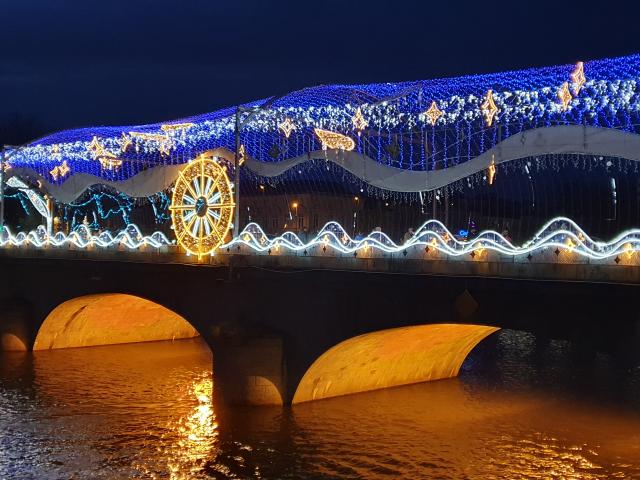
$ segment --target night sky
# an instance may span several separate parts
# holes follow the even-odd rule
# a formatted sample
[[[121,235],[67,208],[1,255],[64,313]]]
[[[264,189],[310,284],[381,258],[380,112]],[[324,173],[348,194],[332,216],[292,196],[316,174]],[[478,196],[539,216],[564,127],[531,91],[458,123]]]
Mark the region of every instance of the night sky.
[[[406,81],[558,64],[640,52],[639,2],[554,1],[550,2],[517,1],[503,2],[469,1],[319,1],[109,0],[0,0],[0,122],[34,122],[43,133],[77,126],[146,123],[173,119],[318,84]]]

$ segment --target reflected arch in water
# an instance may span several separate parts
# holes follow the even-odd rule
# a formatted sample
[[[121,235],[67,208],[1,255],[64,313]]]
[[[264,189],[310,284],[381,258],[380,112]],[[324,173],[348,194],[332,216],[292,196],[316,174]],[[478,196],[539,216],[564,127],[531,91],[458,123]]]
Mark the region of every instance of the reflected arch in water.
[[[31,316],[31,310],[30,305],[27,301],[17,298],[7,299],[0,302],[0,352],[24,352],[28,351],[30,344],[30,339],[29,324]]]
[[[315,400],[409,384],[454,377],[458,374],[460,367],[467,356],[480,341],[499,329],[495,327],[460,324],[431,324],[390,329],[364,334],[344,341],[333,347],[320,356],[305,373],[295,393],[293,400],[294,404]]]
[[[27,351],[28,349],[24,339],[20,338],[20,336],[14,333],[3,332],[5,333],[0,334],[0,351],[21,352]]]
[[[171,310],[151,301],[132,295],[116,293],[106,293],[78,297],[62,303],[49,313],[39,330],[34,343],[33,350],[40,350],[117,344],[192,338],[199,336],[197,330],[185,319]]]

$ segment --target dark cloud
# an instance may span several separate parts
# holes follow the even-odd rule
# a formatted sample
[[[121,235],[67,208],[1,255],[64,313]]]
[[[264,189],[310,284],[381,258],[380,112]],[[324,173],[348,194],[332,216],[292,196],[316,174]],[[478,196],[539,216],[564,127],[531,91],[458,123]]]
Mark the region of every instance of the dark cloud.
[[[0,117],[16,112],[36,118],[53,130],[91,124],[119,124],[152,122],[195,114],[316,84],[412,80],[557,64],[637,52],[640,46],[637,34],[637,2],[591,2],[385,1],[320,0],[316,1],[111,0],[105,3],[82,0],[0,0]]]

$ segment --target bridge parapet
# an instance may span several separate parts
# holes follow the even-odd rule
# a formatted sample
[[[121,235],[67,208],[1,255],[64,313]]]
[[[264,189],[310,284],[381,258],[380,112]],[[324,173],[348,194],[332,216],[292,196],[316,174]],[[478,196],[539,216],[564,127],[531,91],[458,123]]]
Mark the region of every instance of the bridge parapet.
[[[124,249],[81,249],[62,247],[32,248],[26,246],[0,249],[0,257],[8,259],[22,259],[93,260],[107,262],[122,262],[156,264],[178,264],[220,268],[261,268],[285,271],[339,270],[359,272],[446,276],[541,280],[551,280],[640,284],[640,265],[636,264],[635,257],[620,256],[618,262],[614,259],[598,260],[581,257],[569,251],[557,252],[550,250],[530,259],[525,256],[512,256],[486,251],[471,256],[451,257],[417,247],[410,247],[401,253],[387,253],[376,251],[360,252],[356,255],[317,248],[313,250],[292,252],[285,250],[257,253],[245,246],[239,245],[233,248],[225,249],[213,256],[201,257],[187,256],[175,246],[166,246],[161,248],[143,247],[136,250]]]

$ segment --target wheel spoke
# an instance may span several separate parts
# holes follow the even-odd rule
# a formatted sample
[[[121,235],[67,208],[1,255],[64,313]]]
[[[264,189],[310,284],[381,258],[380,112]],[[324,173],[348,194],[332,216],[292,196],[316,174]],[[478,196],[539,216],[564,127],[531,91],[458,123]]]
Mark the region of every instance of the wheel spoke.
[[[208,215],[204,217],[209,225],[210,225],[212,231],[216,232],[216,235],[218,231],[217,229],[216,222],[215,222],[211,219],[209,215]]]
[[[201,221],[201,217],[195,216],[192,228],[190,229],[193,237],[195,238],[199,238],[198,232],[200,227]]]
[[[202,195],[200,182],[198,178],[194,178],[192,181],[192,184],[196,193],[197,197],[195,198],[199,198]]]
[[[218,185],[219,181],[222,177],[222,173],[218,173],[218,174],[214,180],[212,186],[210,190],[213,192],[215,192]]]
[[[206,178],[206,182],[202,193],[205,198],[207,198],[209,197],[209,193],[211,189],[212,182],[213,182],[212,178],[208,177]]]
[[[208,198],[208,204],[209,206],[213,204],[219,200],[221,196],[221,192],[219,191],[216,192]]]
[[[220,220],[221,215],[219,213],[212,210],[211,211],[211,216],[216,219],[216,222],[219,222]]]
[[[183,217],[185,221],[189,222],[194,215],[196,214],[195,210],[191,210],[193,211],[188,211],[185,215],[184,213],[184,217]]]
[[[233,203],[219,203],[217,204],[208,204],[207,206],[211,208],[218,209],[226,208],[234,206],[233,205]]]
[[[200,191],[201,195],[204,195],[204,191],[205,171],[205,162],[201,159],[200,166],[200,184],[199,182]]]
[[[193,198],[197,198],[198,196],[193,188],[190,184],[190,183],[186,178],[182,172],[183,171],[179,171],[179,176],[185,184],[187,188],[191,194]]]
[[[199,216],[195,215],[191,217],[189,221],[185,222],[187,227],[187,229],[191,231],[191,229],[194,224],[198,218],[198,217]]]
[[[203,225],[205,222],[203,217],[199,217],[198,222],[198,236],[199,242],[202,242],[203,236]]]
[[[182,211],[195,210],[195,205],[174,205],[169,207],[172,210]]]

